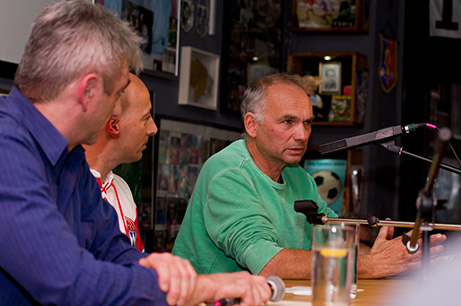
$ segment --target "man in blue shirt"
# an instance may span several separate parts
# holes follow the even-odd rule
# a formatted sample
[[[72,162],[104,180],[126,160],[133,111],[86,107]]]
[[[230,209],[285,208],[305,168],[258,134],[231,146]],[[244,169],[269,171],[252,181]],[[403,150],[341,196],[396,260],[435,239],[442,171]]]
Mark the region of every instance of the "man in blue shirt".
[[[212,301],[227,297],[241,297],[244,305],[259,304],[268,300],[271,292],[264,278],[241,274],[197,275],[188,262],[172,255],[143,254],[131,246],[128,237],[120,232],[115,211],[108,203],[102,200],[98,184],[90,172],[81,144],[93,144],[103,126],[108,120],[122,93],[129,83],[129,67],[138,73],[142,67],[139,37],[124,23],[101,6],[93,6],[90,1],[61,1],[47,6],[35,21],[14,81],[15,86],[7,97],[0,98],[0,305],[52,304],[57,305],[129,305],[133,304],[180,305],[194,305],[202,301]],[[228,281],[233,286],[224,286]]]

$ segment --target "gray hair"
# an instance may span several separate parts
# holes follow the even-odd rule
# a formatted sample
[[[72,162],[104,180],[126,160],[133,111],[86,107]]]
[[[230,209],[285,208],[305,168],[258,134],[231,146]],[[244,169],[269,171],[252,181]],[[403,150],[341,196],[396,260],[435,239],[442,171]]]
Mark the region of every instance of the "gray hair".
[[[264,111],[267,104],[266,96],[269,87],[274,84],[280,83],[285,84],[294,85],[300,87],[305,93],[305,89],[302,85],[302,80],[300,77],[287,73],[277,73],[266,76],[249,86],[245,91],[243,96],[241,105],[240,109],[243,123],[245,115],[249,112],[253,113],[257,122],[262,124],[264,117]],[[246,130],[243,135],[246,137]]]
[[[34,22],[24,53],[15,75],[14,84],[33,102],[51,100],[55,98],[73,81],[78,77],[90,73],[96,73],[102,77],[105,92],[109,94],[114,90],[114,81],[120,73],[123,62],[127,60],[132,69],[137,73],[143,68],[141,46],[142,40],[130,26],[127,22],[121,20],[113,13],[101,5],[93,5],[89,0],[71,0],[58,2],[47,6],[39,15]]]

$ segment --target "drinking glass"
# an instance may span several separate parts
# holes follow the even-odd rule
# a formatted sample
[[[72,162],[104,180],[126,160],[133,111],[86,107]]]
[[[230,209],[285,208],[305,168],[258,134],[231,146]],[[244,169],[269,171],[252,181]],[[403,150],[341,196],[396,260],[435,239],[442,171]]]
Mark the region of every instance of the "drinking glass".
[[[337,225],[315,225],[313,228],[312,241],[312,253],[313,251],[312,269],[313,305],[318,306],[345,305],[350,305],[351,290],[351,286],[353,275],[353,265],[355,229],[351,226]]]

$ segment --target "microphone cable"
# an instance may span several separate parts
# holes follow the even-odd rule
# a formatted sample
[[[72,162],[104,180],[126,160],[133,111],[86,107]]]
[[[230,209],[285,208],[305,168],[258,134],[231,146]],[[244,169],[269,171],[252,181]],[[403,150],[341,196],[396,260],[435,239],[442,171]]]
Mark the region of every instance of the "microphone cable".
[[[461,161],[459,157],[453,147],[450,141],[448,141],[448,144],[452,153],[457,161],[459,168],[460,170],[461,168]],[[435,125],[430,123],[425,123],[425,126],[435,130],[438,132],[441,130]]]

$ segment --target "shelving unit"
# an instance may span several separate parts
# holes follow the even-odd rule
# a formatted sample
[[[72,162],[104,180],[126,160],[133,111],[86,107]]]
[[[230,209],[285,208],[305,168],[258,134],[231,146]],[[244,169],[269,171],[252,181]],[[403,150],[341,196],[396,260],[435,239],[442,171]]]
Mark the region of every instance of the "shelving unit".
[[[299,75],[310,74],[314,76],[322,76],[322,66],[324,67],[329,63],[335,63],[339,68],[332,73],[339,73],[339,76],[333,76],[333,82],[337,82],[336,87],[340,89],[336,92],[332,93],[321,91],[320,95],[323,102],[323,108],[318,111],[323,116],[317,116],[313,124],[324,126],[363,126],[368,87],[368,66],[366,56],[355,52],[326,52],[324,53],[291,53],[288,58],[288,71]],[[328,81],[325,77],[324,71],[322,83]],[[330,60],[324,59],[328,56]]]

